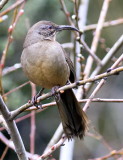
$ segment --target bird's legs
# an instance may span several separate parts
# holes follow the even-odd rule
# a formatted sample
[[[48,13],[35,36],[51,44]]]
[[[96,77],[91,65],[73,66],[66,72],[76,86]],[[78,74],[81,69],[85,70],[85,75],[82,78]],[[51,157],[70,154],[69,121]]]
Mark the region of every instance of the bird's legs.
[[[55,92],[59,89],[60,86],[56,86],[54,87],[53,87],[51,91],[53,96],[55,97],[55,100],[59,101],[60,99],[60,93]]]
[[[40,108],[41,108],[42,104],[40,104],[40,107],[39,106],[37,102],[37,98],[42,95],[42,94],[44,90],[44,88],[43,88],[32,98],[31,102],[34,103],[32,104],[38,108]]]

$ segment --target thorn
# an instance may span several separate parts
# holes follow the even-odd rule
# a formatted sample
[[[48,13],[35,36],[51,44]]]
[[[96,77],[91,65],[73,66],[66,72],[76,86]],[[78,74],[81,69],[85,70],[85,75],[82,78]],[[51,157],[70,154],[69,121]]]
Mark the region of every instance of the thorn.
[[[111,72],[112,70],[113,69],[109,68],[107,69],[107,73]]]

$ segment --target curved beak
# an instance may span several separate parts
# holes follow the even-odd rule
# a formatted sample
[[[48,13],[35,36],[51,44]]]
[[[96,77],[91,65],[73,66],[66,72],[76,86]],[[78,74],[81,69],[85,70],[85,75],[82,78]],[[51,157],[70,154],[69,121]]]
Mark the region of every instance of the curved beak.
[[[58,32],[64,30],[73,30],[79,32],[80,32],[78,29],[72,26],[66,25],[60,25],[56,27],[56,31]]]

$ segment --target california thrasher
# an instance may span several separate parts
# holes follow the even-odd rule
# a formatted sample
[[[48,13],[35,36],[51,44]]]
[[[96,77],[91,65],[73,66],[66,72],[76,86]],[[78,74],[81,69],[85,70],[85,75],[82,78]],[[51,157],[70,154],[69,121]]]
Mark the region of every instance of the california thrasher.
[[[74,82],[75,80],[75,75],[74,68],[72,62],[67,54],[60,44],[56,41],[56,33],[63,30],[69,30],[80,31],[76,28],[71,26],[65,25],[57,25],[49,21],[39,21],[39,22],[33,25],[29,30],[25,39],[23,50],[21,58],[21,62],[23,70],[29,79],[35,84],[44,88],[48,88],[50,89],[56,86],[63,86],[69,82],[69,81]],[[64,131],[68,139],[73,137],[75,136],[80,138],[80,139],[84,137],[85,131],[87,127],[87,119],[85,114],[81,108],[71,88],[62,93],[61,92],[57,98],[55,98],[59,111]]]

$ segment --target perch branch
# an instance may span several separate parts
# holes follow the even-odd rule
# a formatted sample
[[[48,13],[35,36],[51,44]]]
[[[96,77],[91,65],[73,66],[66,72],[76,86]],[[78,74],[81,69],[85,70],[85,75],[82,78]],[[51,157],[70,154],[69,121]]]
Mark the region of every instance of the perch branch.
[[[83,85],[87,83],[90,83],[98,80],[109,76],[118,74],[118,73],[123,71],[123,67],[118,67],[120,68],[117,68],[113,70],[109,71],[111,72],[106,72],[102,74],[98,75],[94,77],[83,80],[73,83],[70,84],[62,87],[57,90],[56,93],[72,88],[74,88],[78,86]],[[27,103],[17,109],[11,112],[11,118],[9,119],[14,119],[17,115],[21,113],[25,110],[33,105],[32,103]],[[37,101],[38,102],[52,96],[52,93],[50,92],[48,93],[47,93],[38,98]]]

